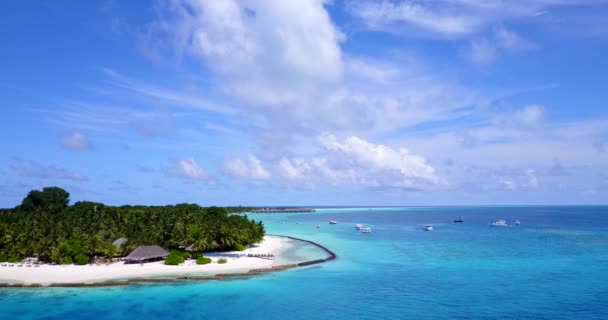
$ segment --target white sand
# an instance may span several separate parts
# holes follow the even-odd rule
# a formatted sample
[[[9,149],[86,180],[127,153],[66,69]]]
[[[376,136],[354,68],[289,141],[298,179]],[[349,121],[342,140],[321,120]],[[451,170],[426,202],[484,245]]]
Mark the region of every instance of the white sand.
[[[213,275],[221,273],[234,273],[247,272],[253,269],[271,268],[276,262],[272,260],[250,257],[227,258],[227,264],[217,264],[218,257],[212,257],[212,262],[205,265],[196,265],[194,259],[178,266],[172,266],[166,265],[162,262],[144,263],[143,266],[139,264],[125,264],[121,262],[101,266],[91,265],[42,265],[38,267],[16,267],[0,266],[0,283],[40,284],[45,285],[53,283],[91,283],[109,280],[166,276],[193,275]],[[265,236],[262,242],[240,253],[254,253],[264,254],[271,253],[276,256],[289,247],[289,240],[281,237]]]

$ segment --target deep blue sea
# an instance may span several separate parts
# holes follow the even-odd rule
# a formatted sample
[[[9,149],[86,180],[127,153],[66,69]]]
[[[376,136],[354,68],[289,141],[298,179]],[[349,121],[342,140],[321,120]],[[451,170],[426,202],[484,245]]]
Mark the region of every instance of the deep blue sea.
[[[204,282],[187,282],[176,284],[143,284],[124,287],[88,288],[46,288],[0,289],[0,315],[9,319],[338,319],[608,319],[608,207],[431,207],[326,209],[304,214],[248,215],[263,220],[269,234],[285,234],[312,240],[327,246],[338,255],[338,260],[324,264],[245,279]],[[520,227],[490,228],[487,224],[498,219],[521,220]],[[354,230],[357,222],[373,228],[372,233],[366,234]],[[435,230],[431,232],[422,231],[425,224],[432,224]],[[466,222],[458,224],[451,221],[462,215]],[[338,225],[328,225],[329,220],[339,221]]]

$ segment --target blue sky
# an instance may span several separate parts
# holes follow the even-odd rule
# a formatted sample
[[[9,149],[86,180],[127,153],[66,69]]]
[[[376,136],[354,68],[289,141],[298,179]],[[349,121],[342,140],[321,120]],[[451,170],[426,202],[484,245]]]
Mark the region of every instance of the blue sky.
[[[113,204],[167,204],[190,202],[206,205],[439,205],[462,204],[608,204],[608,62],[608,1],[588,0],[471,1],[467,0],[405,1],[238,0],[214,1],[57,1],[1,2],[0,107],[2,111],[0,173],[0,207],[16,206],[29,190],[58,185],[69,191],[73,201],[90,200]]]

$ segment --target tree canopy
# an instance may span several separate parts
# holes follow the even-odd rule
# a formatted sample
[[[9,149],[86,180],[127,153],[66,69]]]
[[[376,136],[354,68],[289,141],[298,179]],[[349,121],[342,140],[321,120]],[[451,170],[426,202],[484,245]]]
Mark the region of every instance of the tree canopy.
[[[38,256],[41,260],[61,263],[84,262],[86,258],[124,255],[141,245],[159,245],[169,249],[175,249],[189,247],[199,251],[216,250],[227,250],[261,241],[265,233],[264,224],[249,219],[245,216],[229,214],[227,208],[215,207],[206,208],[195,204],[181,204],[165,206],[107,206],[101,203],[89,202],[77,202],[69,207],[69,193],[60,188],[52,187],[38,191],[34,190],[29,193],[21,205],[13,209],[0,211],[0,258],[16,260],[28,256]],[[127,242],[117,248],[111,243],[119,238],[128,238]]]
[[[34,190],[30,191],[26,198],[22,201],[21,208],[26,211],[40,210],[44,210],[52,214],[55,214],[61,211],[67,207],[69,203],[69,193],[66,191],[58,187],[45,187],[42,191]]]

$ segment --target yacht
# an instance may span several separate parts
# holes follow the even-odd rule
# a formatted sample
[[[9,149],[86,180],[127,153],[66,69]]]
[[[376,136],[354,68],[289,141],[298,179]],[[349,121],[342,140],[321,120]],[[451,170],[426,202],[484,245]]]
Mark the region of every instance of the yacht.
[[[356,229],[358,230],[362,230],[363,229],[363,225],[361,224],[356,224]]]
[[[432,225],[428,225],[423,229],[426,231],[433,231],[433,229]]]
[[[492,223],[488,226],[495,227],[507,227],[508,225],[506,221],[504,220],[499,220],[497,221]]]
[[[336,224],[339,222],[335,221],[331,220],[333,221],[329,221],[329,224]]]
[[[372,231],[371,228],[367,227],[365,228],[363,228],[362,231],[364,233],[370,233]]]
[[[522,223],[518,220],[516,220],[514,224],[516,225],[520,225]]]
[[[456,223],[462,223],[464,222],[464,218],[462,216],[457,219],[453,221]]]

